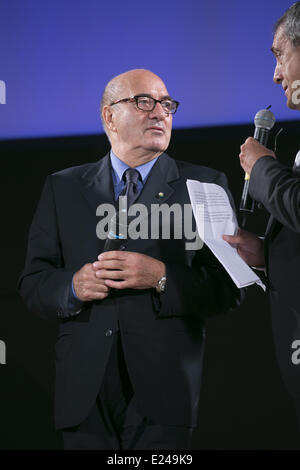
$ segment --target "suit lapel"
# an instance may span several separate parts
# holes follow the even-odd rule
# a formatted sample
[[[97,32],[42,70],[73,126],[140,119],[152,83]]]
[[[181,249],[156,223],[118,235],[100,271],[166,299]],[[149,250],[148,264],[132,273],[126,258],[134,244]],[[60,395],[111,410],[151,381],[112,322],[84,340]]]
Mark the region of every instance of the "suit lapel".
[[[276,220],[272,217],[274,216],[270,216],[268,222],[265,234],[265,238],[269,237],[271,233],[276,222]]]
[[[135,203],[146,205],[149,216],[153,210],[157,209],[157,207],[151,207],[151,205],[159,205],[165,203],[171,196],[174,192],[174,190],[170,183],[180,178],[176,162],[166,154],[161,154],[151,170],[144,187],[135,202]]]
[[[276,220],[273,216],[270,216],[267,226],[265,234],[264,243],[264,253],[266,262],[267,272],[267,276],[269,272],[269,244],[270,242],[282,228],[282,224]]]
[[[282,224],[275,219],[272,215],[270,215],[265,234],[265,238],[269,239],[275,235],[280,229],[282,225]],[[300,175],[300,170],[298,166],[297,165],[296,167],[294,162],[293,173],[295,177],[299,177]],[[295,163],[297,158],[300,153],[300,150],[296,156]]]
[[[114,189],[112,179],[111,164],[109,154],[108,154],[93,166],[88,168],[88,170],[81,176],[80,185],[81,192],[87,201],[94,215],[96,215],[96,209],[101,204],[108,203],[115,206],[114,193]]]

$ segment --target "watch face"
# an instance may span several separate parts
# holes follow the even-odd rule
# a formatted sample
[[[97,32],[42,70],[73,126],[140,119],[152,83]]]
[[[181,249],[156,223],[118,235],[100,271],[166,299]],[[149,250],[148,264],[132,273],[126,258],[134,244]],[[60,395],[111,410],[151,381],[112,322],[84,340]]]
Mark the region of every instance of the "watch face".
[[[164,275],[158,282],[156,289],[159,292],[164,292],[165,290],[166,281],[166,277]]]
[[[165,289],[166,282],[166,278],[165,277],[161,279],[159,285],[161,291],[163,292]]]

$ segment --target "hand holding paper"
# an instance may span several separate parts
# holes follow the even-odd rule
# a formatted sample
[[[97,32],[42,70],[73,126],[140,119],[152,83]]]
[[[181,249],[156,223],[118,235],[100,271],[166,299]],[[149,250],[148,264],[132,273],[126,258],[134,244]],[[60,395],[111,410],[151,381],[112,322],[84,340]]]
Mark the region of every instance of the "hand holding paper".
[[[199,235],[203,241],[210,249],[221,263],[231,277],[237,287],[241,288],[256,283],[265,290],[265,286],[260,279],[243,260],[239,255],[236,248],[232,246],[223,239],[223,234],[234,236],[238,230],[238,226],[235,214],[232,208],[227,194],[221,186],[211,183],[204,183],[194,180],[187,180],[187,186],[196,222]]]
[[[256,235],[240,228],[235,236],[227,235],[223,235],[223,239],[236,248],[238,253],[241,257],[248,265],[253,266],[261,267],[265,265],[263,244],[263,240]]]

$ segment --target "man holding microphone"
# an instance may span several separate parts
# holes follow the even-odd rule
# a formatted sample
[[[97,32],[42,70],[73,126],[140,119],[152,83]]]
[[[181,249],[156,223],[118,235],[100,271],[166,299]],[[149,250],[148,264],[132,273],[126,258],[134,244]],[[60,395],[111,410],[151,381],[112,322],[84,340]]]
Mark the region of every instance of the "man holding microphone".
[[[284,382],[295,403],[299,428],[300,430],[300,277],[299,273],[300,259],[300,179],[297,173],[297,161],[292,169],[277,161],[276,155],[250,136],[241,147],[241,151],[239,155],[241,166],[250,177],[249,190],[251,197],[262,204],[270,214],[270,218],[264,240],[240,228],[236,236],[223,235],[224,240],[236,246],[241,257],[250,265],[265,268],[268,279],[272,318],[272,324],[277,358]],[[291,109],[300,110],[300,0],[292,5],[276,23],[273,43],[271,49],[276,59],[276,65],[273,79],[276,84],[281,84],[287,100],[287,106]]]

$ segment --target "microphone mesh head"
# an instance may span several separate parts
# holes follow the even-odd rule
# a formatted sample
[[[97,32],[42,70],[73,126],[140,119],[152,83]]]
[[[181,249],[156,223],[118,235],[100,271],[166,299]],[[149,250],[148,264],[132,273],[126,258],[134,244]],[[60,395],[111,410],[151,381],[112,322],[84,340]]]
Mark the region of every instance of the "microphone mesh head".
[[[270,110],[264,109],[257,112],[254,119],[255,127],[259,128],[263,128],[268,130],[272,129],[274,125],[276,120],[274,115]]]

